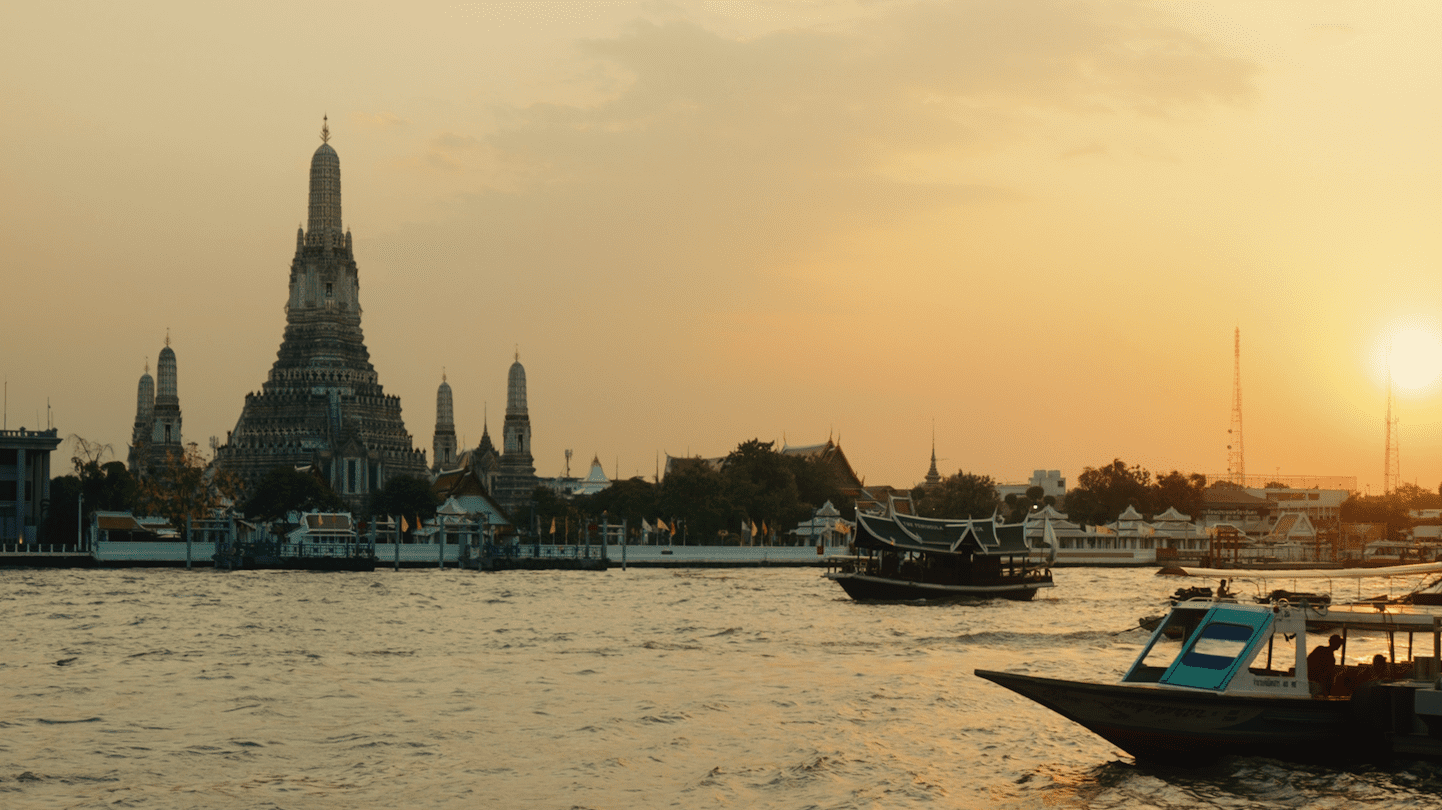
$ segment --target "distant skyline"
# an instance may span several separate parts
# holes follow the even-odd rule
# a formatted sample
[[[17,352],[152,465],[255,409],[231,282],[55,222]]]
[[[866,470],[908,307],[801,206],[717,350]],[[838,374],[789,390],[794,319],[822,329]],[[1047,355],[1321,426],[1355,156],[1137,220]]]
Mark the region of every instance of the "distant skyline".
[[[1442,480],[1442,149],[1442,8],[1430,2],[1147,2],[831,0],[598,0],[570,2],[250,4],[219,9],[178,3],[23,5],[0,12],[0,94],[10,124],[0,136],[0,239],[7,323],[0,344],[8,427],[44,427],[47,398],[60,432],[110,444],[124,461],[140,374],[172,337],[186,442],[224,438],[276,359],[291,257],[323,114],[340,158],[345,225],[353,231],[366,343],[386,393],[399,396],[414,445],[430,454],[442,369],[454,392],[456,435],[474,448],[487,410],[497,436],[513,354],[526,366],[537,474],[584,473],[595,455],[610,474],[651,476],[664,454],[720,456],[749,438],[811,445],[836,436],[867,482],[912,486],[927,473],[934,429],[939,468],[1022,482],[1036,469],[1059,469],[1072,485],[1083,468],[1119,459],[1157,471],[1224,473],[1232,408],[1232,331],[1240,326],[1248,476],[1351,475],[1374,493],[1382,488],[1388,345],[1397,389],[1401,479],[1435,491]]]

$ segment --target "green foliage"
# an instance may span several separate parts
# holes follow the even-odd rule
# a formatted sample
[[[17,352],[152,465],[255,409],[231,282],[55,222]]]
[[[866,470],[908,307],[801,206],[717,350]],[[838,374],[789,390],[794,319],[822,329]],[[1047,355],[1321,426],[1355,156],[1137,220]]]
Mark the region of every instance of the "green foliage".
[[[266,520],[278,519],[293,511],[305,512],[310,511],[340,512],[349,511],[343,499],[338,496],[325,481],[312,473],[300,471],[289,465],[280,465],[269,471],[256,485],[246,501],[243,510],[247,518]]]
[[[918,514],[925,517],[948,518],[984,518],[994,516],[1000,509],[1003,503],[997,494],[995,481],[989,476],[958,471],[955,475],[944,478],[934,486],[918,488],[913,495],[914,505]]]
[[[1083,525],[1100,525],[1113,521],[1130,505],[1144,512],[1149,505],[1149,490],[1151,486],[1151,474],[1138,466],[1129,466],[1118,458],[1112,464],[1097,468],[1086,467],[1078,478],[1078,486],[1066,494],[1066,510],[1070,520]]]
[[[229,472],[207,464],[199,452],[197,443],[189,443],[183,452],[168,454],[161,464],[139,482],[136,508],[142,514],[163,516],[179,531],[184,533],[188,520],[208,518],[216,510],[237,499],[241,490],[240,481]]]
[[[854,517],[854,501],[841,491],[837,473],[832,467],[808,458],[791,456],[783,456],[796,482],[797,494],[800,503],[806,506],[812,511],[829,502],[849,519]]]
[[[549,486],[540,485],[533,490],[532,498],[537,518],[537,523],[543,542],[551,542],[550,528],[554,520],[556,528],[554,542],[565,543],[568,532],[575,531],[580,524],[580,513],[573,503],[563,498]]]
[[[96,511],[130,511],[135,508],[138,494],[138,485],[123,462],[103,460],[112,452],[109,446],[89,442],[73,434],[70,439],[75,444],[75,454],[72,458],[73,474],[52,478],[50,490],[50,508],[42,528],[46,542],[69,543],[76,541],[79,526],[87,522]],[[84,508],[82,517],[77,508]]]
[[[795,526],[828,501],[845,512],[853,505],[840,491],[831,468],[807,458],[783,456],[773,442],[743,441],[717,468],[701,458],[674,459],[664,481],[659,486],[638,478],[615,482],[603,492],[576,499],[569,510],[553,495],[547,500],[537,499],[544,533],[552,517],[597,523],[603,511],[614,525],[624,519],[633,530],[643,521],[666,520],[677,532],[675,543],[712,544],[738,532],[743,521],[770,528],[778,537]]]
[[[1442,508],[1442,494],[1424,489],[1413,483],[1401,483],[1388,495],[1406,509],[1431,509]]]
[[[669,521],[680,519],[682,525],[678,530],[688,543],[709,544],[716,542],[720,532],[727,530],[727,523],[733,508],[722,474],[700,458],[674,461],[662,484],[658,515]]]
[[[604,513],[613,527],[626,521],[629,529],[639,529],[642,519],[654,520],[659,510],[659,487],[641,477],[633,478],[614,482],[606,489],[588,496],[576,498],[575,506],[583,514],[589,516],[592,522],[600,522],[600,516]]]
[[[1174,470],[1164,475],[1158,477],[1148,500],[1149,511],[1145,513],[1150,516],[1164,512],[1169,508],[1173,508],[1193,519],[1199,519],[1205,506],[1205,497],[1204,492],[1207,486],[1206,476],[1198,473],[1186,474]]]
[[[1115,521],[1129,506],[1148,518],[1172,508],[1196,520],[1205,506],[1204,492],[1208,487],[1206,477],[1198,473],[1186,474],[1174,470],[1153,480],[1152,473],[1138,466],[1130,466],[1117,458],[1112,464],[1097,468],[1086,467],[1078,478],[1078,486],[1066,494],[1065,509],[1070,520],[1083,525],[1101,525]],[[1211,487],[1240,487],[1229,482],[1214,482]]]
[[[741,443],[721,464],[725,490],[733,506],[727,529],[738,528],[743,520],[783,531],[809,516],[810,510],[801,504],[797,483],[788,461],[774,449],[774,442],[763,443],[755,439]]]
[[[1439,508],[1440,496],[1416,485],[1403,483],[1389,493],[1373,496],[1352,493],[1341,505],[1340,514],[1342,523],[1369,523],[1386,525],[1386,538],[1391,540],[1399,539],[1403,532],[1415,526],[1416,522],[1408,513],[1411,509]]]
[[[369,507],[371,515],[404,518],[413,523],[428,520],[434,516],[441,501],[428,481],[415,476],[397,475],[388,479],[383,488],[371,493]]]

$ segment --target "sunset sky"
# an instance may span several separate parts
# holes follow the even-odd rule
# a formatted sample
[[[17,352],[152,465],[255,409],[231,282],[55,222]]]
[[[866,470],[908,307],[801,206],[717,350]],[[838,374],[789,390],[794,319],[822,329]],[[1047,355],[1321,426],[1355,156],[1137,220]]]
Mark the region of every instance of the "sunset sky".
[[[1247,472],[1252,475],[1341,475],[1379,492],[1383,473],[1386,344],[1392,340],[1403,479],[1434,490],[1442,480],[1442,295],[1442,4],[1427,2],[744,0],[348,3],[9,3],[0,14],[0,234],[5,326],[0,342],[8,428],[53,425],[126,453],[139,377],[171,334],[186,438],[202,445],[234,428],[246,392],[260,389],[282,339],[288,273],[323,114],[342,165],[344,221],[354,234],[366,342],[385,391],[400,396],[414,444],[430,453],[442,369],[454,389],[457,434],[474,447],[486,417],[499,438],[508,368],[517,349],[527,370],[537,474],[560,475],[568,447],[578,475],[597,454],[610,474],[652,476],[659,454],[721,456],[747,438],[814,444],[835,435],[867,482],[909,487],[926,474],[934,429],[939,467],[1023,482],[1035,468],[1060,469],[1068,479],[1117,458],[1157,471],[1226,472],[1235,329],[1240,327]]]

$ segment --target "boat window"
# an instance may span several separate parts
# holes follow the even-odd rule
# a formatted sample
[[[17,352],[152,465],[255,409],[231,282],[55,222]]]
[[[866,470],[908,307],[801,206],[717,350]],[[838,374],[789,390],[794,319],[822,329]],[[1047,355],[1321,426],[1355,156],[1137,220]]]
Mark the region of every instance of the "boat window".
[[[1187,666],[1221,670],[1227,668],[1245,649],[1254,632],[1252,628],[1241,625],[1217,622],[1209,625],[1201,631],[1192,647],[1183,658],[1183,664]]]

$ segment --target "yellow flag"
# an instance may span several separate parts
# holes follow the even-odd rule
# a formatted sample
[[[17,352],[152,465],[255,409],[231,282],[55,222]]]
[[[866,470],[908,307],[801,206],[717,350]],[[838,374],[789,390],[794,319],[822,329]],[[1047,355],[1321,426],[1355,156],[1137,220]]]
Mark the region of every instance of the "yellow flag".
[[[554,515],[550,524],[549,534],[554,535],[556,531],[556,523]]]
[[[670,532],[670,528],[664,522],[664,520],[658,518],[657,522],[657,526],[658,530]]]
[[[401,519],[401,531],[405,532],[409,531],[409,525],[404,515]]]

